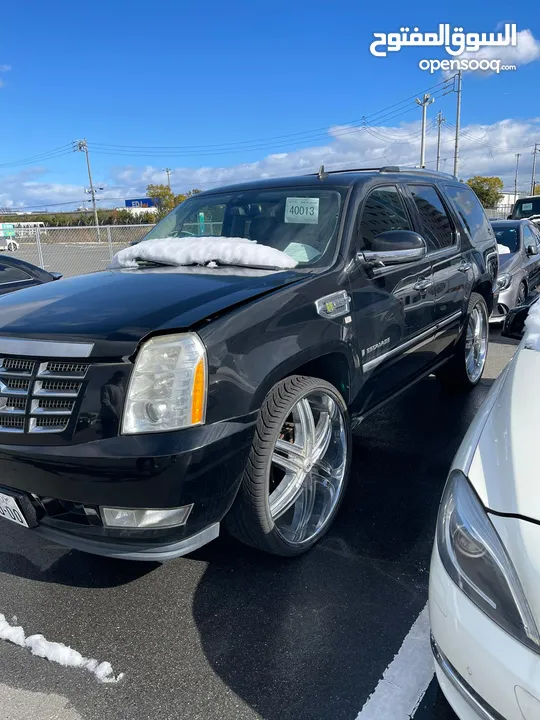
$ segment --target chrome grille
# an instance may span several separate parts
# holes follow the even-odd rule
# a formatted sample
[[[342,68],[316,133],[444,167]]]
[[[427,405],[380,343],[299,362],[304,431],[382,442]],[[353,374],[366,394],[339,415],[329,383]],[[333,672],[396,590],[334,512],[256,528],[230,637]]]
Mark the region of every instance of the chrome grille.
[[[84,363],[57,361],[59,360],[41,362],[22,358],[0,358],[0,432],[59,433],[66,429],[75,407],[76,400],[81,391],[89,365]]]

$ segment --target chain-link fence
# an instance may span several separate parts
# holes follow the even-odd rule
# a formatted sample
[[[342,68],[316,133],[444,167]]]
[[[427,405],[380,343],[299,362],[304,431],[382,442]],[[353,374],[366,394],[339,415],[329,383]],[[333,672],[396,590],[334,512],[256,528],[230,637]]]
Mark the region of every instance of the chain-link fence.
[[[58,228],[46,227],[16,228],[14,238],[0,238],[0,245],[3,251],[48,270],[61,273],[64,277],[68,277],[105,269],[110,262],[114,254],[134,241],[141,240],[154,225],[111,225],[107,226],[64,227]]]
[[[514,205],[502,205],[495,208],[490,208],[486,209],[486,213],[489,219],[506,219],[511,213]]]

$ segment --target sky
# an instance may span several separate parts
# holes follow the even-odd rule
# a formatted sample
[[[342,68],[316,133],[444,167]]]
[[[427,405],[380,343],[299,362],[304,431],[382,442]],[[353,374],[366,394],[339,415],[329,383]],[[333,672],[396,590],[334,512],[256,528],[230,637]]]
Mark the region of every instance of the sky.
[[[443,112],[441,169],[452,172],[456,95],[443,74],[419,70],[419,60],[449,58],[443,48],[407,47],[379,58],[369,53],[374,33],[417,27],[423,32],[436,31],[440,22],[462,27],[467,32],[493,32],[505,23],[517,23],[518,48],[485,48],[478,53],[517,65],[516,72],[464,73],[460,178],[477,174],[502,176],[506,189],[513,190],[516,153],[520,153],[519,189],[527,192],[531,181],[532,146],[540,140],[540,16],[537,0],[526,0],[513,6],[506,0],[456,0],[451,4],[386,0],[385,4],[346,0],[235,0],[198,3],[100,0],[84,4],[62,0],[11,2],[3,8],[4,29],[0,51],[1,150],[0,155],[0,207],[63,210],[81,205],[88,183],[84,153],[71,151],[73,141],[87,138],[95,185],[100,187],[101,206],[121,206],[125,197],[144,197],[147,183],[166,183],[165,167],[171,168],[172,190],[205,189],[242,179],[307,173],[324,164],[330,168],[419,164],[421,110],[413,100],[427,90],[436,100],[428,108],[426,165],[435,168],[437,111]]]

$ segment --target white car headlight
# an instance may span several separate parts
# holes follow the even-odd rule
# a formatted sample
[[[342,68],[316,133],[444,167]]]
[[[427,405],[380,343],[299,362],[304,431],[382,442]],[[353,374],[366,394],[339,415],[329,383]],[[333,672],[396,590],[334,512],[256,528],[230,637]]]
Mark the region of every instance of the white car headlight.
[[[517,574],[503,545],[482,504],[465,476],[456,470],[451,473],[442,498],[437,525],[437,545],[442,562],[448,574],[469,599],[496,623],[518,640],[536,652],[540,652],[540,636]]]
[[[508,273],[503,273],[498,276],[496,281],[497,289],[501,291],[507,289],[510,285],[512,281],[512,275]]]
[[[207,385],[207,364],[205,347],[196,333],[186,333],[157,336],[144,343],[137,355],[127,394],[123,417],[122,434],[130,434],[168,431],[202,424],[205,420]]]

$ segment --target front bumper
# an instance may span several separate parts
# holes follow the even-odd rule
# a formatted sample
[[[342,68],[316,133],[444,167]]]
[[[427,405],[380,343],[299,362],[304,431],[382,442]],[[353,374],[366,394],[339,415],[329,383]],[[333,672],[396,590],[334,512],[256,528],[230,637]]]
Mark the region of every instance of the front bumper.
[[[0,446],[0,484],[9,491],[22,492],[35,510],[37,525],[30,532],[87,552],[128,559],[165,560],[185,554],[217,537],[220,523],[234,501],[251,445],[256,419],[256,413],[244,418],[168,433],[115,437],[82,444],[55,446]],[[174,508],[192,504],[193,508],[184,526],[163,529],[106,528],[101,521],[100,507],[154,508]]]
[[[528,649],[504,631],[471,602],[452,581],[443,567],[435,544],[431,563],[429,597],[430,618],[436,658],[436,672],[442,690],[458,716],[462,720],[538,720],[540,716],[540,656]]]
[[[490,318],[490,322],[502,322],[510,309],[512,309],[516,306],[520,280],[520,279],[516,277],[512,279],[510,286],[506,290],[500,291],[497,299],[494,305]]]

